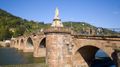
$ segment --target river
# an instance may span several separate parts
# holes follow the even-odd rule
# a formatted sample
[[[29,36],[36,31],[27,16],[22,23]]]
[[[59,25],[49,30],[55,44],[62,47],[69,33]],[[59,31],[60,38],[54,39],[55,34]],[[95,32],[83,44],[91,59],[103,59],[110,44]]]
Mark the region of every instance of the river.
[[[45,58],[44,57],[42,58],[34,58],[32,53],[24,53],[21,51],[16,50],[18,49],[12,48],[2,48],[4,47],[0,48],[0,65],[4,65],[19,64],[23,64],[38,63],[45,63]],[[115,67],[114,63],[111,61],[110,60],[110,59],[106,57],[106,56],[102,51],[98,51],[96,55],[96,57],[99,57],[99,59],[94,59],[93,63],[92,63],[91,67]]]
[[[24,64],[37,63],[45,63],[45,58],[34,58],[32,53],[24,53],[21,51],[16,50],[18,49],[10,48],[0,48],[0,65],[5,65],[18,64]]]

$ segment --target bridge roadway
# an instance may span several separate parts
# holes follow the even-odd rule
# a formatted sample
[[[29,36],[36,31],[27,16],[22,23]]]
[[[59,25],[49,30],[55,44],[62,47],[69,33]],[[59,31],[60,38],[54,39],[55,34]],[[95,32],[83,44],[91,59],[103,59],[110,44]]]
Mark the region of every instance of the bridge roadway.
[[[96,52],[100,49],[104,51],[111,59],[112,60],[116,63],[117,67],[120,67],[117,62],[118,62],[120,58],[118,58],[118,54],[116,53],[120,53],[115,51],[119,49],[120,49],[120,36],[110,36],[106,35],[102,36],[96,35],[84,35],[72,34],[71,31],[59,28],[60,29],[45,30],[47,31],[40,32],[37,34],[35,33],[28,36],[22,36],[12,39],[11,40],[11,44],[10,46],[18,49],[19,50],[23,50],[23,52],[33,52],[33,56],[36,57],[46,57],[46,63],[47,63],[49,67],[90,67],[92,62],[92,61],[95,57]]]

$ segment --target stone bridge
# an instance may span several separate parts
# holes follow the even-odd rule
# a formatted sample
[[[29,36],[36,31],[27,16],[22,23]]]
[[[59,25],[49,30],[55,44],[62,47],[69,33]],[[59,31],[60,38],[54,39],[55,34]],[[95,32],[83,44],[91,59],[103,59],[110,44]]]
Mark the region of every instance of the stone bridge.
[[[36,57],[46,57],[47,60],[46,60],[51,66],[49,67],[57,67],[57,65],[61,65],[61,67],[71,66],[76,67],[82,67],[80,66],[86,67],[90,67],[90,66],[92,62],[95,57],[96,52],[100,49],[104,51],[111,59],[112,60],[116,62],[117,61],[115,55],[115,50],[116,48],[120,48],[120,37],[104,36],[82,35],[72,35],[69,30],[65,31],[63,31],[60,27],[58,31],[56,31],[56,29],[52,28],[55,30],[49,31],[40,32],[40,34],[36,34],[27,36],[23,36],[16,38],[13,41],[12,39],[11,47],[14,47],[18,49],[18,50],[22,50],[24,52],[33,52],[33,56]]]
[[[34,34],[27,36],[22,36],[12,39],[11,40],[11,47],[17,48],[18,50],[22,50],[24,52],[33,52],[33,56],[36,57],[46,57],[46,63],[47,63],[49,67],[91,67],[91,64],[94,59],[95,59],[95,55],[98,50],[103,50],[108,56],[112,60],[116,63],[117,67],[120,67],[118,64],[119,59],[118,58],[118,54],[116,50],[116,49],[120,49],[120,37],[118,36],[106,36],[88,35],[81,35],[73,34],[71,29],[67,28],[64,28],[58,16],[59,14],[58,8],[57,10],[56,8],[56,13],[55,17],[53,21],[52,27],[43,31],[38,33],[39,34]]]

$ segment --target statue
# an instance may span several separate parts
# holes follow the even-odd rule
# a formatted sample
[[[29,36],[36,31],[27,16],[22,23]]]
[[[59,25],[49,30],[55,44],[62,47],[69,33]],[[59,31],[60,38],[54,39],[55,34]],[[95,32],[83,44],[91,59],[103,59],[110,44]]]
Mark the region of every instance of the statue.
[[[52,25],[50,26],[55,27],[63,27],[63,25],[60,18],[59,17],[59,9],[57,8],[56,7],[54,19]]]
[[[55,15],[54,19],[59,19],[59,10],[60,9],[56,8]]]

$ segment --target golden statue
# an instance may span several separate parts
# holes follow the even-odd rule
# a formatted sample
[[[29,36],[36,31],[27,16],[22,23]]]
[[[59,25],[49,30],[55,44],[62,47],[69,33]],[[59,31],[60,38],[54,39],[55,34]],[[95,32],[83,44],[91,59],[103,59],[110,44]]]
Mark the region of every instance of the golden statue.
[[[63,25],[60,18],[59,17],[59,9],[57,7],[55,11],[55,16],[53,22],[51,26],[54,27],[63,27]]]
[[[54,19],[59,19],[59,9],[57,7],[55,11],[55,15]]]

